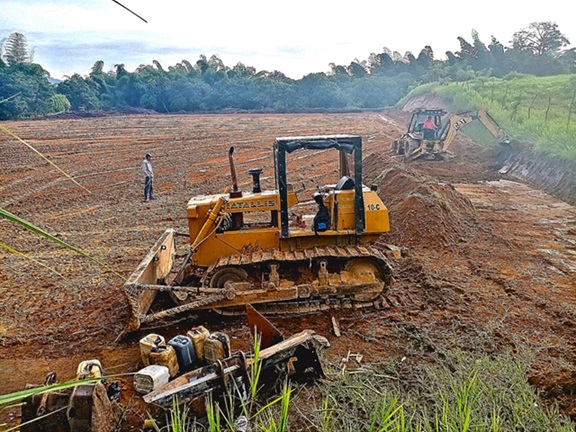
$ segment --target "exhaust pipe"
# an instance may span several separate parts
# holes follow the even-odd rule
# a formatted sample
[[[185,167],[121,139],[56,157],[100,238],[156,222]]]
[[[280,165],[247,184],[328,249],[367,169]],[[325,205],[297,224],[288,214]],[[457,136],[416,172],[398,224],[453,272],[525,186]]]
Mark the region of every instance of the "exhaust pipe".
[[[234,150],[234,146],[231,146],[228,153],[230,167],[231,173],[232,184],[232,188],[229,193],[229,198],[238,198],[242,197],[242,192],[238,188],[235,166],[233,156]],[[243,228],[243,213],[232,213],[232,226],[231,228],[235,230]]]
[[[234,146],[231,146],[229,150],[228,155],[230,167],[232,183],[232,189],[230,193],[230,197],[233,198],[237,197],[241,197],[242,195],[241,191],[238,190],[237,178],[233,156],[234,150]],[[239,193],[239,195],[236,194]]]

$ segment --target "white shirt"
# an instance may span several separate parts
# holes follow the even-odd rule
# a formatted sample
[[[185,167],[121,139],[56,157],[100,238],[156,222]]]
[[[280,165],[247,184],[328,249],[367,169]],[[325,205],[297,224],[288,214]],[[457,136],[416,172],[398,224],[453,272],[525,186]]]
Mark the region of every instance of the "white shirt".
[[[151,163],[148,159],[145,158],[142,163],[142,170],[145,176],[153,178],[154,176],[152,168]]]

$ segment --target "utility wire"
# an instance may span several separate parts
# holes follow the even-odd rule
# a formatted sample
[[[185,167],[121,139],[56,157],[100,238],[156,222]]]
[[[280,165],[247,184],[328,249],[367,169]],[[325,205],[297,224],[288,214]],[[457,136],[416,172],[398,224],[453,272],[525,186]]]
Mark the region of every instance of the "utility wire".
[[[148,23],[147,20],[146,20],[127,7],[122,4],[116,0],[112,0],[112,1],[125,9],[134,15],[139,18],[146,23]]]

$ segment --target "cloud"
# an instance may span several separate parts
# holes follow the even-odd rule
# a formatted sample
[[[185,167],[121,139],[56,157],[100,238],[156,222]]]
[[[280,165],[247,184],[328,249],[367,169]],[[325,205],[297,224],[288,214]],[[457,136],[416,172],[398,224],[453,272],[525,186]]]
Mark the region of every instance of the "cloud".
[[[15,31],[26,34],[30,47],[36,47],[36,60],[54,74],[88,73],[95,61],[103,60],[108,68],[121,62],[130,70],[157,59],[165,68],[185,59],[194,63],[200,54],[217,55],[230,67],[240,62],[260,70],[279,70],[291,77],[298,78],[311,72],[328,71],[330,62],[346,65],[356,58],[363,61],[372,53],[382,52],[383,47],[403,53],[408,50],[417,55],[425,45],[431,45],[437,58],[443,58],[446,50],[459,50],[457,37],[462,36],[469,40],[472,28],[478,29],[482,41],[489,44],[491,35],[495,35],[503,44],[508,44],[514,32],[534,21],[554,20],[555,14],[561,30],[574,42],[575,14],[558,13],[564,8],[562,0],[548,0],[546,9],[531,7],[518,8],[516,4],[493,0],[487,0],[472,12],[458,1],[446,0],[439,8],[424,0],[377,4],[372,0],[356,0],[352,3],[339,3],[332,0],[293,0],[289,3],[271,2],[267,0],[220,0],[216,2],[181,0],[120,0],[124,4],[149,21],[147,25],[111,0],[3,0],[0,18],[0,39]]]

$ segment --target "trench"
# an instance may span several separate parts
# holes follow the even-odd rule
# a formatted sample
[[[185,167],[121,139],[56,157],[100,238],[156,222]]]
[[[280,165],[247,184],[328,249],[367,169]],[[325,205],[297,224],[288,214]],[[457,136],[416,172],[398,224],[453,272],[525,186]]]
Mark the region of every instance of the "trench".
[[[518,144],[502,149],[496,157],[496,161],[499,173],[504,174],[522,181],[530,185],[546,192],[572,205],[576,205],[576,163],[554,159],[546,155],[525,147],[520,147]]]

